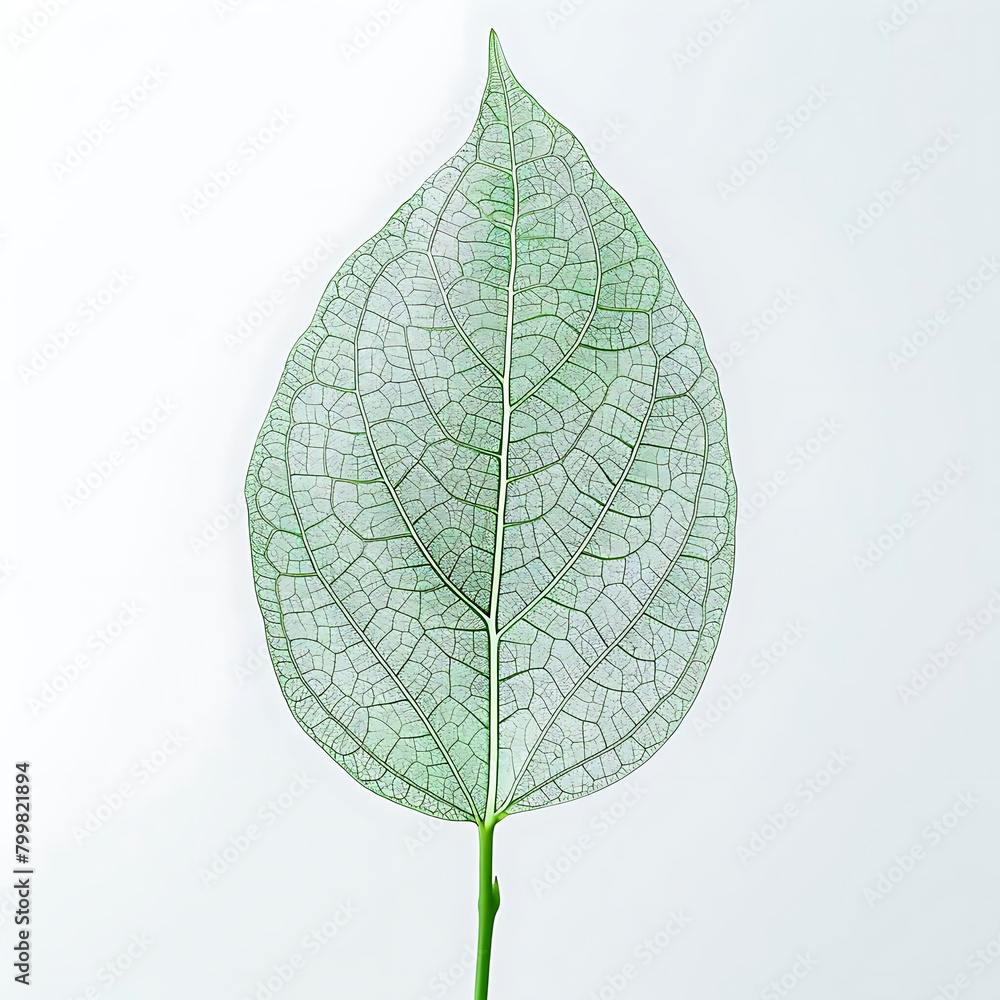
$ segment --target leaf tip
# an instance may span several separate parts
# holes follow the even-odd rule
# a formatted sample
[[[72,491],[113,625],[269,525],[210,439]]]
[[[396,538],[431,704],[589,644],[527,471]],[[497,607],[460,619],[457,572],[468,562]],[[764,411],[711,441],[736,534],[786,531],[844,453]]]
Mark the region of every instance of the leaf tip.
[[[501,47],[498,36],[495,30],[491,28],[489,38],[489,56],[490,68],[499,73],[503,71],[510,73],[510,70]]]

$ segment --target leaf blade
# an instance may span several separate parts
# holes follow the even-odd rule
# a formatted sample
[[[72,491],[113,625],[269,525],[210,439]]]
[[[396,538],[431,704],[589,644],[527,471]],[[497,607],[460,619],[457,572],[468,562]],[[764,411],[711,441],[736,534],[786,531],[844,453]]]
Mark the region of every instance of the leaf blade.
[[[732,579],[735,494],[718,383],[698,328],[660,257],[623,199],[597,174],[577,140],[520,88],[491,32],[489,79],[471,139],[341,267],[291,356],[255,450],[247,483],[258,586],[278,676],[295,717],[356,779],[391,799],[435,815],[474,820],[568,800],[625,776],[666,741],[695,697],[717,641]],[[304,557],[269,556],[277,531],[299,539]]]

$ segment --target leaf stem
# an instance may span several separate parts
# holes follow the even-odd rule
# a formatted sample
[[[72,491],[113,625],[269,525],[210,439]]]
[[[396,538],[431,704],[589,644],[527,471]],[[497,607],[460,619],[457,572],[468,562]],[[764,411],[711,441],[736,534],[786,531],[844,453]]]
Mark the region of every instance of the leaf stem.
[[[500,903],[500,894],[498,880],[493,874],[493,833],[495,825],[505,815],[501,813],[492,817],[479,825],[480,860],[479,871],[479,924],[475,989],[474,1000],[487,1000],[491,951],[494,922]]]

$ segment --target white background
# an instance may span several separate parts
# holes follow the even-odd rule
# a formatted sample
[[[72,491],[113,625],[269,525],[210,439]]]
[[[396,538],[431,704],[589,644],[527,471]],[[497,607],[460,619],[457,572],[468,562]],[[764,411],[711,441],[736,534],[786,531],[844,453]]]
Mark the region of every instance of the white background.
[[[36,1000],[267,997],[259,986],[296,951],[307,957],[281,997],[470,998],[471,972],[442,994],[431,978],[457,962],[475,935],[476,834],[470,825],[431,826],[359,786],[297,728],[268,666],[248,673],[264,637],[251,580],[242,485],[253,442],[286,357],[337,266],[466,138],[485,69],[488,28],[496,27],[515,75],[581,141],[659,246],[719,365],[741,502],[736,580],[722,641],[702,692],[680,732],[637,774],[639,797],[617,785],[579,802],[505,820],[496,833],[501,893],[491,998],[629,998],[762,998],[804,955],[812,968],[792,989],[800,1000],[930,1000],[964,971],[963,997],[996,997],[1000,962],[979,974],[965,959],[1000,936],[998,651],[1000,597],[997,442],[1000,280],[955,293],[1000,246],[997,178],[1000,9],[985,0],[925,0],[893,30],[891,1],[625,2],[540,0],[486,3],[400,0],[381,26],[371,18],[384,3],[178,0],[72,0],[27,39],[14,37],[41,6],[6,0],[1,28],[0,344],[2,769],[29,758],[34,782],[34,993]],[[261,837],[210,885],[198,874],[252,823]],[[674,910],[690,921],[652,963],[634,953]],[[10,892],[1,890],[2,996],[25,996],[12,984]],[[233,158],[241,171],[190,220],[180,210]],[[313,956],[301,944],[344,903],[358,914]],[[949,641],[957,654],[912,697],[899,687]],[[241,148],[279,109],[293,119],[252,161]],[[259,814],[303,772],[313,783],[273,824]],[[740,332],[783,291],[793,304],[755,340]],[[851,760],[810,802],[802,786],[838,751]],[[114,126],[74,168],[55,169],[104,117]],[[896,179],[895,201],[859,233],[844,229]],[[129,283],[88,323],[85,303],[123,269]],[[878,879],[917,844],[924,852],[912,869],[879,898]],[[274,292],[283,293],[272,314],[232,347],[241,321]],[[140,86],[152,67],[167,75],[123,117],[118,95]],[[140,611],[101,653],[97,637],[130,601]],[[12,794],[4,803],[0,863],[11,868]],[[137,934],[145,949],[117,979],[108,970]],[[92,496],[67,509],[78,479],[97,472]],[[776,837],[767,822],[790,803],[794,814]],[[932,339],[917,331],[942,308],[945,321]],[[322,238],[337,246],[316,269],[310,258]],[[977,804],[960,820],[949,812],[962,793]],[[830,94],[783,127],[812,93]],[[296,288],[285,278],[295,266],[313,270]],[[374,37],[350,51],[366,20]],[[941,134],[943,150],[913,163]],[[752,857],[755,830],[772,838]],[[804,634],[783,648],[788,622]],[[912,357],[892,366],[907,337]],[[614,978],[631,961],[636,978]]]

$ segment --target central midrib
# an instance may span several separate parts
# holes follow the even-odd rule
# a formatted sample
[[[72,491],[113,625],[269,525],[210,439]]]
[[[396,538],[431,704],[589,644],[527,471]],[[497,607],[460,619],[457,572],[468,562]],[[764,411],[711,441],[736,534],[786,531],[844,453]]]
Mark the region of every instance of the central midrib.
[[[507,294],[507,310],[503,374],[501,382],[502,402],[501,439],[499,453],[498,495],[488,628],[489,638],[489,672],[490,694],[488,787],[484,820],[488,824],[496,814],[499,746],[499,599],[502,565],[505,514],[508,479],[508,460],[511,418],[511,400],[510,396],[514,311],[514,285],[517,253],[516,246],[516,232],[519,208],[519,196],[510,102],[501,62],[498,58],[496,67],[505,103],[509,142],[512,184],[512,210],[510,236],[510,269]]]

